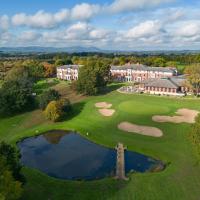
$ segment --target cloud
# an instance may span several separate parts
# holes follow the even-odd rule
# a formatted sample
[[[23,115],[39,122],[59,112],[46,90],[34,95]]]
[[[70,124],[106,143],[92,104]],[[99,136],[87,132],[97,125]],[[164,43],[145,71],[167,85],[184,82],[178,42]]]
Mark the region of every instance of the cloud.
[[[42,10],[39,11],[32,15],[24,14],[26,13],[21,13],[15,14],[12,18],[12,24],[15,26],[25,26],[33,28],[41,28],[45,29],[52,28],[56,27],[61,24],[78,20],[79,21],[84,21],[88,20],[98,13],[100,9],[100,7],[101,6],[84,3],[80,4],[78,4],[74,6],[71,10],[65,9],[63,9],[55,13],[49,13]]]
[[[175,0],[116,0],[110,5],[109,5],[107,9],[111,11],[109,12],[115,13],[119,13],[123,12],[132,11],[137,9],[141,9],[150,7],[154,7],[159,5],[163,3],[168,3],[173,1]]]
[[[45,12],[44,10],[40,10],[34,14],[18,13],[13,16],[12,17],[12,24],[16,26],[25,26],[33,28],[41,28],[45,29],[57,27],[59,25],[63,23],[78,21],[87,21],[93,18],[94,16],[103,14],[106,15],[116,13],[126,12],[149,7],[153,7],[161,4],[173,1],[175,0],[114,0],[114,2],[110,4],[106,5],[95,4],[83,3],[75,5],[72,9],[63,9],[55,13]]]
[[[98,13],[100,10],[101,9],[99,5],[90,4],[84,3],[80,4],[79,4],[74,7],[71,11],[71,18],[75,20],[87,20],[89,19]]]
[[[60,30],[51,30],[42,32],[42,33],[39,40],[36,39],[32,41],[35,44],[39,42],[43,45],[52,46],[72,46],[76,45],[81,46],[79,45],[86,46],[96,46],[100,47],[104,46],[104,47],[112,40],[113,36],[115,33],[112,31],[100,28],[95,27],[90,24],[86,22],[78,22],[74,24],[73,24],[67,28]]]
[[[107,38],[112,34],[111,31],[110,31],[103,29],[95,29],[91,31],[90,34],[90,38],[93,39],[106,39]]]
[[[67,44],[68,45],[74,43],[74,45],[78,45],[84,41],[87,40],[89,40],[89,34],[92,29],[92,26],[87,23],[83,22],[78,22],[74,24],[73,24],[67,28],[61,30],[57,30],[47,31],[43,32],[41,38],[42,43],[45,43],[50,45],[54,44],[62,46]]]
[[[70,13],[68,9],[61,9],[60,11],[54,14],[54,19],[56,23],[61,23],[69,20],[70,16]]]
[[[33,31],[25,31],[21,33],[18,38],[20,41],[27,42],[39,40],[39,39],[41,36],[41,34],[37,32]]]
[[[4,32],[0,32],[0,44],[1,46],[5,45],[9,44],[7,45],[11,44],[14,37],[12,34],[6,31]]]
[[[0,16],[0,31],[3,30],[4,31],[8,29],[9,27],[9,17],[6,15],[2,15],[4,16]]]
[[[124,37],[131,38],[141,38],[148,37],[158,34],[162,32],[162,28],[161,23],[157,20],[155,21],[147,21],[143,22],[127,31],[124,35],[126,36]]]
[[[54,14],[48,13],[42,10],[40,11],[39,11],[33,15],[28,15],[24,13],[20,13],[13,16],[12,19],[12,24],[16,26],[26,26],[36,28],[52,28],[56,26],[58,24],[63,22],[67,20],[69,15],[68,12],[68,10],[61,10],[58,12]]]
[[[186,21],[188,22],[183,22],[178,25],[180,26],[176,31],[175,29],[174,34],[175,36],[184,37],[189,37],[200,36],[200,21]]]
[[[91,27],[87,24],[89,23],[81,22],[77,22],[79,23],[74,24],[68,28],[65,32],[65,34],[64,38],[67,39],[75,40],[78,39],[78,40],[83,39],[87,39],[89,33],[91,29]]]
[[[186,12],[182,9],[171,9],[169,10],[170,9],[166,10],[165,15],[167,19],[166,23],[167,22],[172,22],[180,20],[184,18],[186,14]]]
[[[6,15],[0,16],[0,45],[7,44],[26,46],[27,45],[54,46],[71,46],[75,45],[90,46],[95,46],[107,49],[127,49],[164,48],[189,47],[198,46],[200,42],[200,15],[198,7],[191,6],[189,7],[178,7],[175,3],[175,7],[167,6],[161,7],[160,5],[174,0],[113,0],[112,3],[104,5],[84,3],[78,4],[70,9],[62,9],[56,12],[48,12],[41,10],[32,14],[22,13],[18,13],[10,17]],[[94,17],[98,15],[102,15],[102,17]],[[158,7],[155,9],[150,9],[154,7]]]

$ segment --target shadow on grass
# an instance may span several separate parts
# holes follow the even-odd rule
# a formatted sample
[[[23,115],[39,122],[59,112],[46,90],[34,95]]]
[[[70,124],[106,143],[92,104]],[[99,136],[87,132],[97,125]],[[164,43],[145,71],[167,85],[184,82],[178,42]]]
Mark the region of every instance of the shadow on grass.
[[[109,85],[98,94],[97,96],[102,95],[104,95],[114,91],[122,87],[123,85],[124,87],[124,83],[118,83],[114,84],[111,84]]]
[[[31,100],[29,103],[30,104],[25,105],[27,106],[23,108],[23,109],[15,111],[9,110],[11,111],[4,111],[0,112],[0,119],[4,119],[12,117],[16,117],[16,116],[25,114],[26,113],[31,112],[38,108],[38,106],[36,102],[36,101]]]
[[[81,113],[85,105],[85,102],[79,102],[74,104],[73,103],[71,111],[68,112],[70,113],[66,113],[61,120],[61,122],[72,119]]]

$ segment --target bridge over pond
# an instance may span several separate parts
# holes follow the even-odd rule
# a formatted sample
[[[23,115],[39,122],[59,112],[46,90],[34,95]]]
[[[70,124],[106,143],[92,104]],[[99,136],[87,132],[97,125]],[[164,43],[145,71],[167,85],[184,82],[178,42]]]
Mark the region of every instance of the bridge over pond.
[[[126,149],[122,143],[118,143],[118,145],[116,147],[117,152],[116,165],[116,178],[120,180],[128,180],[128,179],[125,174],[125,161],[124,152]]]

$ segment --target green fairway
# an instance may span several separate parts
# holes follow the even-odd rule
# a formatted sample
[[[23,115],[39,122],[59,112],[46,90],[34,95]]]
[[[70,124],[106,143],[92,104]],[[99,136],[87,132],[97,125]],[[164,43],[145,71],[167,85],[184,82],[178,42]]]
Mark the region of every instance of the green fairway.
[[[41,133],[48,130],[55,129],[75,130],[85,137],[99,144],[114,148],[118,142],[124,143],[128,148],[128,150],[136,151],[168,163],[167,167],[164,171],[156,173],[134,173],[129,175],[130,179],[128,182],[117,181],[112,178],[108,178],[96,181],[64,181],[52,178],[35,170],[27,168],[23,168],[23,172],[27,180],[24,190],[23,200],[64,200],[68,199],[77,200],[154,200],[196,200],[200,199],[200,167],[197,162],[196,154],[188,137],[191,125],[186,123],[178,124],[153,122],[151,118],[155,114],[173,115],[179,108],[187,108],[200,110],[200,101],[197,99],[187,99],[152,96],[123,94],[113,91],[113,92],[100,96],[86,98],[75,104],[73,114],[64,121],[57,123],[53,123],[45,120],[41,111],[35,111],[4,119],[0,119],[0,139],[10,143],[15,144],[19,139]],[[123,121],[127,121],[132,123],[160,128],[164,133],[163,137],[159,138],[144,136],[132,133],[128,133],[118,130],[117,125]],[[105,101],[113,104],[112,109],[116,110],[115,114],[111,117],[104,117],[100,115],[97,108],[95,108],[94,103]],[[85,136],[88,131],[89,135]]]

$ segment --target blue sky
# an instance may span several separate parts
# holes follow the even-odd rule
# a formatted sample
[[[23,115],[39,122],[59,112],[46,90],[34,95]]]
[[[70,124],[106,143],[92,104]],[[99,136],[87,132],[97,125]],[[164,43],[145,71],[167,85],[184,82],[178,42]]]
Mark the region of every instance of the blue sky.
[[[102,49],[129,50],[158,50],[181,49],[200,49],[200,2],[197,0],[115,0],[84,0],[86,1],[76,0],[21,0],[16,1],[10,0],[0,0],[0,46],[54,46],[59,47],[82,46],[94,46]]]

